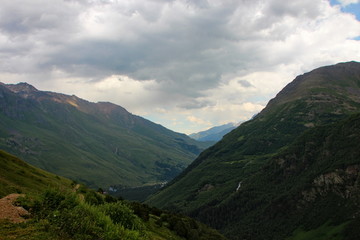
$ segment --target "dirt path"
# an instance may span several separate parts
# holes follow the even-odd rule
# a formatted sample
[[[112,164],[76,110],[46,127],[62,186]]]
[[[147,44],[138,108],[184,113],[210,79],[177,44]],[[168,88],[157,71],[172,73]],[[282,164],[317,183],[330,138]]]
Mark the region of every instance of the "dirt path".
[[[19,196],[24,196],[20,194],[11,194],[1,199],[0,200],[0,219],[7,219],[10,221],[16,223],[23,222],[26,220],[22,217],[29,214],[29,212],[24,209],[24,208],[16,206],[14,206],[14,203]]]

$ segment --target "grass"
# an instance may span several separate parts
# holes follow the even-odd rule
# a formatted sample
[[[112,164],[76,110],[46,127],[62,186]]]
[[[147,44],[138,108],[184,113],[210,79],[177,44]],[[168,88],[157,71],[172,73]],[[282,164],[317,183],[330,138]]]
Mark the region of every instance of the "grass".
[[[3,197],[9,194],[14,192],[19,193],[40,193],[45,189],[49,187],[56,187],[60,189],[65,188],[71,188],[72,181],[68,179],[47,172],[38,168],[33,167],[21,160],[1,150],[0,151],[0,197]]]
[[[174,215],[139,203],[132,203],[109,196],[101,194],[69,180],[36,168],[13,156],[0,150],[0,194],[3,196],[13,192],[14,190],[25,194],[25,196],[17,199],[17,204],[30,211],[30,216],[25,223],[12,223],[4,220],[0,221],[0,240],[9,240],[13,239],[26,240],[43,240],[47,239],[62,240],[84,240],[93,239],[116,240],[135,240],[139,239],[146,240],[181,240],[183,236],[200,236],[192,239],[201,239],[205,240],[212,239],[224,239],[219,233],[187,217]]]
[[[316,229],[313,229],[309,231],[306,231],[300,228],[294,231],[293,236],[285,240],[340,240],[344,239],[344,237],[342,233],[348,222],[336,226],[330,225],[328,222]]]
[[[135,240],[139,239],[146,240],[182,240],[186,239],[197,240],[207,240],[211,239],[215,240],[226,239],[215,231],[196,221],[187,217],[163,212],[160,210],[154,210],[157,215],[149,213],[152,209],[142,204],[143,213],[149,214],[147,220],[140,218],[126,201],[108,202],[97,203],[94,205],[82,200],[76,192],[64,192],[53,189],[48,189],[34,200],[30,199],[19,201],[20,204],[26,203],[26,207],[30,207],[32,216],[27,222],[18,224],[5,221],[0,221],[0,240],[20,239],[33,240],[57,239],[72,240],[84,240],[93,239],[116,240]],[[92,190],[81,189],[87,191],[93,192]],[[138,202],[136,205],[140,206]]]
[[[7,221],[0,221],[0,240],[15,240],[13,239],[20,240],[50,240],[48,239],[57,240],[66,240],[66,238],[57,236],[57,235],[47,230],[46,227],[49,224],[44,221],[39,223],[33,222],[27,222],[14,224]]]
[[[160,226],[156,223],[159,219],[160,218],[154,215],[150,215],[150,219],[149,220],[146,224],[147,229],[149,229],[149,239],[154,240],[184,240],[184,238],[178,236],[174,236],[173,232],[168,229],[167,227],[161,226]]]

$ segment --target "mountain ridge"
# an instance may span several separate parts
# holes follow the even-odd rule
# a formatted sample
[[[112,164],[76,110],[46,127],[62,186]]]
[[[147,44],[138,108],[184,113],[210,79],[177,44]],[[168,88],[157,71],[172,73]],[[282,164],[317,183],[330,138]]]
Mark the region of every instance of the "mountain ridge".
[[[184,134],[174,132],[160,125],[130,113],[123,107],[107,102],[93,103],[74,96],[38,90],[25,82],[15,85],[0,84],[0,147],[11,153],[21,157],[31,164],[57,174],[83,182],[92,187],[100,187],[107,188],[112,185],[139,186],[161,182],[168,181],[175,176],[199,154],[207,145],[191,139]]]
[[[331,66],[327,66],[321,67],[304,74],[297,76],[293,81],[288,84],[272,99],[269,102],[263,111],[267,109],[271,108],[271,106],[280,103],[278,102],[286,103],[287,101],[294,100],[294,98],[301,98],[301,94],[308,94],[307,87],[314,89],[316,89],[326,81],[334,83],[339,87],[342,83],[336,81],[336,79],[340,79],[344,77],[344,75],[351,75],[351,77],[358,78],[360,77],[357,70],[360,63],[353,61],[349,62],[341,63]],[[359,101],[360,97],[360,90],[358,89],[360,85],[348,85],[348,90],[351,94],[351,96],[356,96],[356,101]],[[355,92],[351,92],[351,86],[356,88]],[[308,81],[310,75],[313,81]],[[288,96],[292,96],[292,99],[287,99]],[[298,93],[296,92],[300,87],[301,89]],[[338,91],[342,88],[337,88]],[[316,77],[313,76],[316,75]]]
[[[279,188],[269,180],[260,182],[252,176],[262,176],[267,174],[263,170],[272,159],[286,149],[306,131],[315,131],[325,125],[335,124],[360,111],[360,63],[350,62],[320,68],[297,77],[293,82],[289,84],[272,99],[262,111],[251,120],[243,123],[237,128],[229,133],[220,141],[200,154],[198,158],[191,164],[167,186],[161,191],[148,199],[147,203],[175,210],[187,214],[204,222],[219,230],[231,239],[283,239],[290,236],[289,228],[276,232],[272,225],[282,230],[282,225],[271,224],[271,220],[261,223],[265,226],[256,225],[256,217],[261,216],[265,207],[276,208],[276,205],[269,204],[280,196],[293,201],[286,193],[279,190],[270,191]],[[269,195],[261,194],[262,189],[269,189]],[[322,221],[320,225],[311,225],[311,227],[321,227]],[[291,183],[285,187],[292,189]],[[278,222],[286,221],[286,216]],[[292,227],[299,226],[292,222]],[[283,237],[276,237],[277,233]],[[282,200],[281,204],[286,204]],[[303,171],[311,171],[307,169]]]
[[[240,124],[231,123],[213,127],[209,129],[195,133],[190,134],[189,137],[199,141],[209,141],[216,142],[220,140],[223,136],[231,131],[236,128]]]

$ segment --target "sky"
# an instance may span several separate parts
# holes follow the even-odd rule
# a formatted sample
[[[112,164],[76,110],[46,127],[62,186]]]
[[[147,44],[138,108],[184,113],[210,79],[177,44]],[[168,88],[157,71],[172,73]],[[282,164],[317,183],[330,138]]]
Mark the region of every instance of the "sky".
[[[264,108],[269,100],[297,76],[321,66],[350,61],[360,61],[360,0],[184,0],[0,0],[0,81],[6,83],[28,82],[40,90],[53,91],[77,96],[93,102],[108,101],[123,106],[131,113],[139,115],[175,131],[189,134],[230,122],[239,122],[247,120]]]

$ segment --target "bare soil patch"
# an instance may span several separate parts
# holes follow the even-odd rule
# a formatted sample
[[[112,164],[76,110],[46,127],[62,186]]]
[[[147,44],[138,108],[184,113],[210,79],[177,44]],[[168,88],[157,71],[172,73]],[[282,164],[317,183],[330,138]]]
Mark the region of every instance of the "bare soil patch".
[[[18,194],[11,194],[1,199],[0,200],[0,219],[9,220],[10,222],[17,223],[23,222],[25,221],[24,216],[30,215],[29,214],[29,212],[22,207],[13,205],[18,197],[22,196],[24,195]]]

